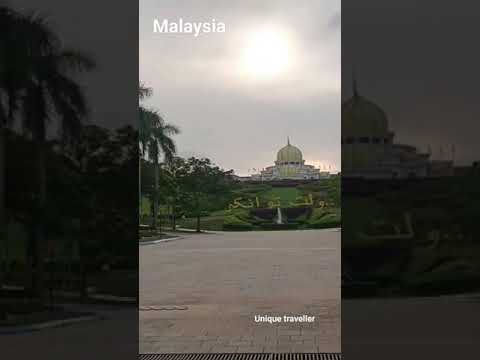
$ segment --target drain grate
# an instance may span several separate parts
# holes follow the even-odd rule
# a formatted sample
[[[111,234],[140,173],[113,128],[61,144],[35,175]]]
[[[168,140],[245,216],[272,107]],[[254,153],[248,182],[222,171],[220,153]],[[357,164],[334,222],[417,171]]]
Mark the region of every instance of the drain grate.
[[[188,354],[140,354],[139,356],[140,360],[341,360],[341,353],[234,353],[212,354],[196,354],[190,353]]]
[[[141,311],[171,311],[182,310],[186,310],[189,308],[186,306],[140,306],[139,309]]]

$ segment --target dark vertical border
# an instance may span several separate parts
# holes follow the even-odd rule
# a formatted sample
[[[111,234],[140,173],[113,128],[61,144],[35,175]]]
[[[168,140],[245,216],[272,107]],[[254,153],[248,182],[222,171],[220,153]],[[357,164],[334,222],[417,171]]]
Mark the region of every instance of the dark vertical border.
[[[14,358],[79,359],[138,359],[138,142],[136,134],[138,123],[138,1],[109,1],[88,2],[48,0],[42,1],[20,0],[7,2],[6,6],[26,16],[41,17],[61,40],[63,46],[84,52],[93,59],[96,65],[93,71],[75,77],[84,93],[89,111],[88,122],[80,134],[91,144],[83,147],[83,157],[92,160],[82,172],[64,158],[65,153],[48,152],[47,171],[48,204],[58,212],[47,211],[52,216],[48,234],[59,234],[69,242],[80,241],[84,261],[79,263],[71,259],[62,260],[57,256],[43,270],[52,276],[47,278],[47,283],[60,288],[50,292],[45,302],[77,314],[73,316],[63,313],[64,318],[59,319],[43,314],[46,320],[32,324],[13,321],[10,315],[11,326],[0,326],[0,357],[6,359]],[[35,164],[35,152],[29,148],[29,139],[21,132],[21,126],[16,126],[9,137],[9,146],[7,150],[7,217],[14,219],[35,206],[23,194],[37,194],[34,173],[24,171],[26,167]],[[23,287],[22,279],[28,275],[20,268],[26,263],[8,261],[2,264],[2,285],[10,285],[1,290],[2,307],[9,295],[20,298],[18,302],[10,307],[20,307],[24,295],[11,295],[9,290]],[[88,298],[81,298],[76,285],[70,292],[57,280],[66,276],[66,267],[75,277],[77,282],[85,281],[90,292]],[[20,241],[19,237],[9,232],[7,238],[10,248]],[[90,207],[84,203],[86,199],[99,199],[96,206]],[[34,226],[26,224],[26,232],[35,235]],[[79,276],[86,267],[88,276]],[[2,33],[1,38],[15,35]],[[64,212],[59,204],[67,204]]]
[[[478,328],[480,306],[478,301],[480,252],[477,223],[479,218],[478,171],[480,148],[477,137],[479,131],[478,88],[478,48],[472,46],[479,31],[478,4],[465,2],[455,4],[432,1],[399,1],[395,2],[342,0],[342,217],[343,221],[342,248],[342,352],[347,359],[427,359],[477,358],[480,350],[475,334]],[[398,179],[346,178],[348,168],[357,166],[365,160],[363,150],[352,151],[353,144],[372,143],[385,122],[392,133],[383,140],[411,146],[394,149],[404,155],[409,151],[411,156],[404,157],[404,164],[420,154],[428,158],[427,177],[419,175],[403,180]]]

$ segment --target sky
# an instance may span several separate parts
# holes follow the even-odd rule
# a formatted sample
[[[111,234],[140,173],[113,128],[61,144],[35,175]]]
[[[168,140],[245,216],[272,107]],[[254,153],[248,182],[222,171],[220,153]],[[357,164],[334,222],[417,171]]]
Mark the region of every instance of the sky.
[[[480,9],[478,2],[462,2],[461,6],[453,6],[450,2],[406,0],[399,2],[388,2],[381,0],[365,0],[361,1],[343,0],[342,8],[342,99],[351,96],[351,72],[355,69],[360,94],[372,100],[384,109],[388,116],[391,129],[396,133],[396,142],[416,145],[423,152],[431,145],[433,158],[440,158],[440,146],[443,150],[444,158],[451,157],[451,144],[455,147],[454,159],[457,165],[467,165],[480,158],[480,108],[478,104],[480,85],[480,51],[476,45],[480,31],[478,16]]]
[[[340,167],[340,115],[341,85],[340,0],[307,1],[273,0],[263,2],[247,0],[238,1],[142,0],[140,4],[139,35],[139,79],[153,89],[153,96],[144,104],[158,110],[167,122],[177,125],[182,133],[175,137],[181,156],[207,157],[226,170],[233,169],[238,175],[247,175],[273,164],[278,150],[287,143],[287,136],[292,144],[300,148],[307,163],[337,172]],[[187,34],[153,33],[153,19],[175,21],[180,18],[192,22],[224,22],[226,27],[225,33],[201,34],[197,37]]]
[[[77,77],[78,82],[82,85],[89,104],[90,113],[88,118],[89,122],[112,128],[120,127],[128,124],[134,126],[138,125],[138,105],[137,94],[138,74],[136,70],[138,66],[138,7],[135,2],[125,1],[116,1],[113,7],[111,1],[97,1],[93,7],[79,1],[49,0],[36,1],[32,0],[6,0],[8,4],[17,11],[28,12],[34,12],[47,18],[49,23],[63,41],[64,46],[82,51],[92,57],[96,63],[96,70]]]
[[[182,127],[182,133],[177,139],[181,153],[209,156],[224,167],[243,171],[271,165],[278,150],[290,135],[292,143],[301,148],[307,160],[334,164],[338,167],[340,160],[340,70],[343,74],[341,99],[351,96],[351,73],[354,66],[361,94],[373,100],[386,111],[397,141],[416,145],[423,151],[430,145],[438,157],[439,146],[455,145],[457,164],[467,164],[479,159],[480,108],[478,104],[480,50],[475,46],[480,25],[476,17],[479,5],[475,2],[466,2],[457,7],[431,0],[389,3],[379,0],[342,0],[340,21],[340,1],[161,1],[141,0],[139,20],[136,2],[97,2],[94,11],[81,2],[16,0],[8,2],[17,9],[34,10],[47,15],[68,46],[88,52],[97,61],[97,70],[78,79],[85,88],[91,110],[90,121],[109,127],[138,123],[136,90],[138,77],[154,88],[155,93],[148,105],[158,108],[167,120]],[[229,70],[228,64],[238,58],[245,40],[262,25],[273,23],[289,36],[292,48],[292,69],[273,81],[256,81],[249,76],[239,80],[238,73]],[[212,16],[227,23],[227,33],[196,37],[152,33],[152,19],[163,17],[210,20]],[[140,60],[136,49],[140,43]]]

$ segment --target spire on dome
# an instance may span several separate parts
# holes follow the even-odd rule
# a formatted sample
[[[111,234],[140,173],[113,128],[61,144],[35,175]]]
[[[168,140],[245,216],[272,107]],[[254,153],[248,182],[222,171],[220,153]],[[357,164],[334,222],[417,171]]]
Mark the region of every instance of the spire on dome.
[[[287,135],[287,145],[290,145],[289,135],[288,137]]]

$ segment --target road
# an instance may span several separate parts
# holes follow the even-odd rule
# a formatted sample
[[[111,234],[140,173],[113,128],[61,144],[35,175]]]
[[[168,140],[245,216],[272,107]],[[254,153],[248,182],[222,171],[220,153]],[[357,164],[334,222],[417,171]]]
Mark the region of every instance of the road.
[[[340,352],[340,230],[307,230],[302,231],[251,232],[236,232],[209,234],[191,234],[174,241],[140,247],[140,353],[202,352]],[[255,315],[283,316],[304,314],[316,317],[312,323],[255,323]],[[172,310],[147,310],[149,306],[158,309],[170,306]]]

